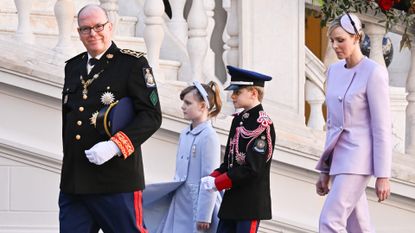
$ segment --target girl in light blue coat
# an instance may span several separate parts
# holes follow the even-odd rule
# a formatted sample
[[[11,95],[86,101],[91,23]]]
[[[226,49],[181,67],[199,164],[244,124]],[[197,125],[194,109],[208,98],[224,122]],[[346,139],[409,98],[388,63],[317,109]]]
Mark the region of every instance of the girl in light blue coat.
[[[182,131],[180,135],[179,144],[176,159],[176,170],[173,182],[155,184],[151,184],[146,187],[143,195],[145,223],[150,233],[175,233],[216,232],[218,220],[216,216],[221,202],[221,195],[217,192],[209,192],[200,187],[200,181],[201,177],[208,176],[212,170],[219,166],[220,162],[220,146],[217,134],[213,128],[209,118],[217,116],[221,109],[221,100],[218,86],[214,81],[206,85],[195,81],[193,85],[186,88],[180,93],[180,98],[183,102],[182,109],[185,119],[190,120],[191,124]]]

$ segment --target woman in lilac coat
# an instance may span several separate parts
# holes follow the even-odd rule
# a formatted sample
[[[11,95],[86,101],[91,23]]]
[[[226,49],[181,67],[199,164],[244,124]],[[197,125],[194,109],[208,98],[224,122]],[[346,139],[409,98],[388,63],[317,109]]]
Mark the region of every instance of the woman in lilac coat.
[[[364,56],[360,49],[359,43],[362,37],[362,25],[360,21],[355,15],[347,13],[334,20],[329,28],[328,33],[333,48],[340,61],[330,66],[328,70],[326,83],[327,129],[325,148],[316,168],[321,172],[316,185],[316,192],[322,196],[328,194],[320,216],[319,232],[327,233],[350,232],[354,233],[367,232],[375,232],[371,225],[365,189],[372,175],[376,177],[376,183],[375,187],[379,202],[383,201],[389,197],[390,193],[389,178],[391,174],[391,159],[392,155],[391,140],[391,124],[389,102],[389,94],[388,73],[387,69]]]

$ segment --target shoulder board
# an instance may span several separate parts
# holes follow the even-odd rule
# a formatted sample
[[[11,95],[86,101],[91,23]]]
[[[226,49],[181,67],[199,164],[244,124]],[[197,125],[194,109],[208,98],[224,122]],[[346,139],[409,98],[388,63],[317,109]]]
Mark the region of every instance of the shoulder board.
[[[120,49],[120,51],[121,53],[136,57],[137,58],[139,58],[145,55],[145,53],[144,52],[140,52],[128,49]]]
[[[257,118],[257,122],[261,124],[263,126],[267,127],[272,124],[272,121],[265,111],[260,111],[259,113],[259,117]]]
[[[87,54],[87,52],[82,52],[84,53],[81,53],[73,57],[66,61],[64,62],[67,63],[68,63],[79,58],[81,58]]]

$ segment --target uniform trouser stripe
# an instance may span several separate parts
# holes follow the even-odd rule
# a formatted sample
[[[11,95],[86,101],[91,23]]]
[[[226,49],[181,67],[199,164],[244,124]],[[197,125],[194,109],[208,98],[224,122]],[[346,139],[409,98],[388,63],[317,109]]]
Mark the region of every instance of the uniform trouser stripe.
[[[142,192],[140,191],[135,191],[134,194],[134,206],[136,219],[136,223],[138,230],[139,228],[140,233],[148,233],[143,224],[142,205]]]
[[[251,224],[249,233],[256,233],[257,231],[258,226],[258,222],[257,220],[253,220],[252,222],[251,220]]]

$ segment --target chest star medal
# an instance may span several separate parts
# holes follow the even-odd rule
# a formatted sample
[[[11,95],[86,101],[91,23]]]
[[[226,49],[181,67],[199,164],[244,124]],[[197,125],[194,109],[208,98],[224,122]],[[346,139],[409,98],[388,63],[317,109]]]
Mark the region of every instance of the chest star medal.
[[[96,127],[96,123],[97,117],[99,113],[98,111],[97,111],[93,113],[89,119],[90,120],[90,124],[94,126],[95,127]]]
[[[101,102],[105,105],[109,105],[114,102],[115,98],[113,93],[109,92],[104,92],[101,96]]]

